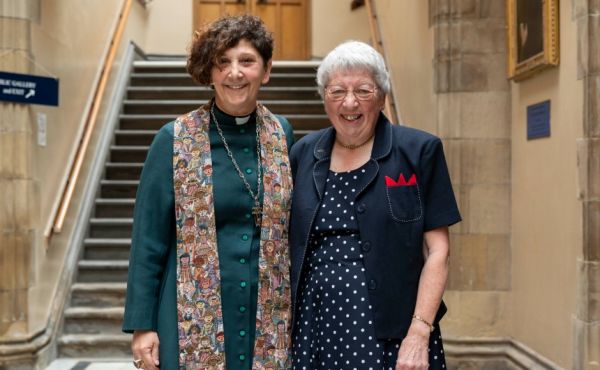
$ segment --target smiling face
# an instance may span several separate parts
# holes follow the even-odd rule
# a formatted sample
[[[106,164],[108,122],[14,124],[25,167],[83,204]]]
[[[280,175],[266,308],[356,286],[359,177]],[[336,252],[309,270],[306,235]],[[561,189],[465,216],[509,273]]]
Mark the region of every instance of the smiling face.
[[[265,62],[257,51],[250,42],[242,39],[237,45],[225,51],[222,56],[218,57],[216,65],[212,69],[211,74],[211,78],[216,94],[216,103],[221,110],[231,115],[241,116],[250,114],[256,106],[259,89],[262,84],[266,84],[269,80],[271,65],[271,61]]]
[[[342,100],[333,100],[326,92],[324,98],[325,108],[329,119],[336,131],[336,138],[345,144],[359,144],[370,138],[373,134],[378,117],[384,105],[385,97],[378,89],[370,100],[358,100],[354,94],[349,92],[365,89],[373,90],[377,86],[371,75],[367,70],[361,69],[352,69],[348,70],[342,70],[332,73],[327,88],[334,87],[349,91]]]

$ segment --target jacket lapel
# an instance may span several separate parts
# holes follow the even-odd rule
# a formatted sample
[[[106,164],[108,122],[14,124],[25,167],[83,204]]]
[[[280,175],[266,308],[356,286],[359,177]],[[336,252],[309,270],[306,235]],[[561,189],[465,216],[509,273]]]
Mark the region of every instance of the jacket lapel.
[[[313,174],[314,184],[320,201],[322,199],[330,165],[331,153],[335,136],[334,128],[330,127],[325,130],[317,142],[313,153],[316,160],[313,169]]]

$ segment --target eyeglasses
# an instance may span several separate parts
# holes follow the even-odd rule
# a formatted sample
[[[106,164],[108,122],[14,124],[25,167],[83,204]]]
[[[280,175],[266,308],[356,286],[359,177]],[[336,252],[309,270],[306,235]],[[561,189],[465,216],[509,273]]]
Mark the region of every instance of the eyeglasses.
[[[345,99],[349,92],[358,100],[363,101],[367,101],[372,99],[378,89],[377,87],[366,85],[368,86],[361,86],[357,88],[352,90],[348,90],[340,86],[329,86],[325,88],[325,92],[327,97],[334,101],[340,101]]]

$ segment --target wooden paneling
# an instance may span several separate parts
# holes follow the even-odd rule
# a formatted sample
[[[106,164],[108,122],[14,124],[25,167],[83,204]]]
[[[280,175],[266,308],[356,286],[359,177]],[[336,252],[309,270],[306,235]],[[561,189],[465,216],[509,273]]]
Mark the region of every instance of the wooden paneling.
[[[308,0],[247,0],[243,1],[227,0],[194,0],[193,7],[194,30],[200,29],[202,25],[212,21],[225,14],[241,14],[247,12],[257,15],[264,21],[268,29],[273,33],[275,43],[274,60],[304,60],[309,58],[308,47],[309,43],[308,24]]]
[[[194,30],[198,30],[202,28],[202,26],[218,18],[222,15],[228,14],[232,15],[237,14],[242,14],[249,11],[247,4],[233,0],[194,0],[193,7],[193,24]]]
[[[289,2],[282,1],[281,12],[281,18],[282,20],[279,33],[280,37],[279,49],[282,54],[282,59],[308,59],[309,56],[307,39],[308,35],[307,24],[306,5],[302,2],[297,2],[303,4],[292,4],[290,0]]]

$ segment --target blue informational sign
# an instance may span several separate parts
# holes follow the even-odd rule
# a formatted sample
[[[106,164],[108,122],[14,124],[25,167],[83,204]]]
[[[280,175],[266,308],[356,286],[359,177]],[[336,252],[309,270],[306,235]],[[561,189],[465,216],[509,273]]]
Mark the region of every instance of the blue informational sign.
[[[527,139],[530,140],[545,137],[550,137],[550,100],[527,106]]]
[[[30,104],[36,104],[58,106],[59,94],[59,80],[54,78],[31,75],[3,72],[0,72],[0,100],[14,102]]]

